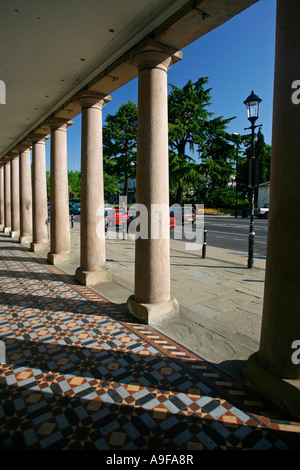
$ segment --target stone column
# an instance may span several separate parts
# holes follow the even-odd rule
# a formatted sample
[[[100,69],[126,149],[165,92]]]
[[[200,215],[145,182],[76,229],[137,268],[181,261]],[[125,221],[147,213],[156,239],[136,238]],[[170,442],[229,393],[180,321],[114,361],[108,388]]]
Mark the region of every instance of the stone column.
[[[5,165],[4,166],[4,225],[3,232],[8,234],[11,230],[11,177],[10,173],[11,173],[10,161],[6,161]]]
[[[147,210],[148,218],[148,237],[136,239],[135,252],[135,286],[134,295],[127,300],[127,311],[146,323],[153,323],[163,319],[177,316],[179,312],[178,303],[170,294],[169,197],[169,177],[167,87],[167,70],[173,63],[181,58],[182,54],[151,41],[140,51],[135,55],[134,62],[138,69],[138,123],[136,181],[136,201]],[[161,216],[154,218],[153,208],[161,209]]]
[[[13,237],[18,236],[19,238],[20,232],[20,191],[19,168],[19,156],[14,156],[11,160],[11,229],[10,236]]]
[[[2,164],[0,167],[0,230],[3,230],[4,226],[4,167]]]
[[[48,138],[38,137],[32,139],[33,144],[32,145],[32,242],[30,248],[33,252],[38,251],[49,246],[48,223],[47,189],[46,176],[46,165],[45,142]]]
[[[102,109],[106,102],[110,101],[111,97],[103,95],[85,93],[78,100],[82,108],[81,182],[81,205],[80,228],[81,245],[80,246],[80,266],[76,271],[76,278],[85,285],[93,286],[99,283],[111,281],[112,277],[110,272],[106,266],[105,239],[104,204],[103,173],[102,127]]]
[[[51,264],[58,264],[73,259],[71,252],[69,205],[68,186],[67,153],[67,129],[73,122],[60,119],[54,119],[48,122],[51,132],[51,144],[50,193],[50,251],[48,254],[48,262]]]
[[[28,147],[22,149],[19,156],[20,184],[20,237],[19,239],[20,243],[28,243],[31,241],[32,233],[32,201],[31,178],[31,169],[30,148]]]
[[[299,241],[300,219],[300,197],[299,188],[300,160],[299,156],[300,142],[299,124],[300,120],[300,79],[299,75],[300,49],[299,23],[300,3],[292,0],[279,0],[277,6],[275,69],[273,115],[272,150],[270,194],[270,204],[264,300],[261,336],[259,351],[249,358],[244,371],[244,380],[246,384],[295,416],[300,419],[300,315],[299,287],[300,283],[300,245]]]

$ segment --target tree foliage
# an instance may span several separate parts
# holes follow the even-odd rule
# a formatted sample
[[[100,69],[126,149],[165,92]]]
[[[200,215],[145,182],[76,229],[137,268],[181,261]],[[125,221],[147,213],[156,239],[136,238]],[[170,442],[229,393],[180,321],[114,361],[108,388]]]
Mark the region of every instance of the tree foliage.
[[[169,135],[170,185],[176,192],[176,196],[175,201],[181,205],[183,204],[184,185],[193,185],[197,180],[199,173],[199,166],[192,157],[187,154],[187,150],[194,152],[195,146],[203,145],[205,137],[205,124],[210,114],[206,108],[210,103],[210,89],[203,88],[209,80],[206,78],[199,78],[194,84],[190,79],[185,86],[181,89],[171,84],[171,91],[168,97]]]
[[[254,145],[255,151],[255,157],[258,161],[258,184],[270,181],[271,159],[271,146],[265,143],[264,136],[260,127],[255,137],[255,141]],[[246,197],[248,193],[248,161],[251,156],[251,150],[252,146],[251,143],[252,139],[251,134],[242,136],[242,140],[244,147],[244,152],[239,161],[239,166],[237,182],[238,182],[238,190]],[[257,190],[254,198],[257,199]]]
[[[114,115],[108,114],[106,117],[106,122],[103,128],[104,167],[104,171],[108,175],[117,177],[124,181],[124,195],[128,195],[128,182],[130,177],[134,177],[135,173],[135,168],[137,137],[137,105],[130,101],[121,106]]]
[[[74,198],[76,199],[80,199],[81,191],[81,172],[77,170],[76,171],[70,170],[72,171],[68,171],[68,183],[69,193],[74,191]]]
[[[234,157],[234,146],[231,135],[226,132],[226,128],[231,119],[226,119],[222,117],[212,118],[212,114],[208,109],[211,103],[211,88],[206,88],[208,77],[200,77],[194,84],[190,79],[185,86],[181,89],[172,85],[168,100],[169,124],[170,185],[173,191],[177,188],[176,203],[183,204],[184,189],[188,185],[197,186],[200,174],[205,175],[204,185],[206,193],[216,185],[227,186],[233,171],[232,164]],[[196,162],[194,158],[187,154],[188,150],[193,153],[198,153],[201,162]]]
[[[208,121],[207,126],[206,139],[205,144],[201,150],[202,168],[207,178],[207,184],[211,190],[217,186],[225,188],[228,185],[234,172],[235,156],[235,148],[232,135],[227,133],[226,128],[232,118],[226,119],[222,117],[218,117]]]

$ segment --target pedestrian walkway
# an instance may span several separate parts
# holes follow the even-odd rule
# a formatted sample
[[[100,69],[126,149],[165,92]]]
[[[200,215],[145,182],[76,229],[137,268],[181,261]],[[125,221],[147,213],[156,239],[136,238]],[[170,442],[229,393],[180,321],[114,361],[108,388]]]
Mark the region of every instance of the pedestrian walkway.
[[[299,447],[300,425],[282,412],[244,388],[239,378],[227,373],[222,365],[198,353],[192,342],[188,347],[164,332],[170,325],[149,326],[140,324],[126,315],[123,307],[127,297],[121,296],[132,289],[133,258],[132,243],[128,240],[107,240],[108,262],[114,276],[113,284],[102,286],[103,293],[78,284],[64,266],[56,267],[47,264],[44,257],[30,251],[5,234],[0,234],[0,339],[5,344],[5,357],[0,366],[0,449],[42,449],[156,450],[273,449],[293,449]],[[262,280],[263,270],[245,273],[243,267],[208,258],[204,260],[190,254],[184,256],[184,265],[179,269],[183,254],[174,244],[172,250],[172,279],[174,283],[179,273],[194,276],[201,285],[211,287],[228,283],[228,292],[237,288],[228,274],[251,286]],[[199,325],[204,332],[206,326],[202,317],[213,325],[216,317],[223,314],[216,306],[203,304],[210,310],[195,309],[203,299],[190,291],[191,303],[183,306],[184,315],[178,321],[194,324],[189,318],[190,312],[196,312]],[[226,329],[225,318],[220,323],[219,330],[211,328],[212,338],[220,337],[222,328]],[[253,286],[241,293],[249,297],[244,306],[252,302]],[[204,277],[194,274],[198,267],[207,273]],[[227,300],[233,308],[236,300],[228,296]],[[76,238],[73,237],[74,254],[76,254]],[[182,291],[178,290],[178,299],[180,303]],[[110,288],[111,300],[107,294]]]
[[[240,379],[245,360],[259,348],[265,270],[265,259],[255,258],[255,269],[247,269],[247,255],[214,247],[207,245],[206,258],[202,260],[202,248],[193,249],[195,245],[171,239],[171,285],[172,295],[178,300],[180,307],[180,318],[163,322],[155,326],[159,330],[207,359],[213,362]],[[106,243],[107,265],[113,275],[113,282],[96,288],[97,292],[124,308],[126,300],[134,291],[134,240],[129,233],[124,240],[122,232],[116,234],[109,231]],[[76,262],[63,264],[63,269],[70,274],[74,273],[79,264],[80,252],[80,224],[76,222],[71,230],[72,248]]]

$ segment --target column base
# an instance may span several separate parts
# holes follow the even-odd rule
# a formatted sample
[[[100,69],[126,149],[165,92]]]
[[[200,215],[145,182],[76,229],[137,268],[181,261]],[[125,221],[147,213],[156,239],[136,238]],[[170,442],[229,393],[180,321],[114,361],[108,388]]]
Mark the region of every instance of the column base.
[[[101,283],[105,283],[113,281],[112,280],[112,275],[108,268],[104,268],[99,271],[82,271],[80,267],[78,268],[77,268],[75,276],[78,281],[82,284],[91,287]]]
[[[148,324],[154,324],[164,320],[175,318],[179,316],[179,305],[176,299],[172,298],[167,302],[159,303],[155,304],[143,303],[136,302],[133,295],[128,298],[126,306],[126,311],[135,317],[143,323]]]
[[[19,237],[20,235],[20,231],[18,230],[11,230],[10,235],[11,238]]]
[[[49,249],[49,242],[42,243],[38,243],[32,242],[30,245],[30,251],[34,252],[41,251],[45,249]]]
[[[300,419],[300,379],[286,379],[275,375],[261,365],[258,358],[258,352],[250,356],[244,368],[243,379],[244,385],[266,398],[284,411],[298,419]]]
[[[19,238],[19,242],[22,244],[30,244],[32,240],[32,237],[30,236],[20,236]]]
[[[47,256],[47,261],[48,259],[49,264],[57,265],[62,263],[70,261],[74,261],[75,258],[74,258],[73,254],[69,253],[53,253],[49,252]]]
[[[3,229],[3,233],[10,233],[11,231],[11,227],[10,226],[8,227],[4,227]]]

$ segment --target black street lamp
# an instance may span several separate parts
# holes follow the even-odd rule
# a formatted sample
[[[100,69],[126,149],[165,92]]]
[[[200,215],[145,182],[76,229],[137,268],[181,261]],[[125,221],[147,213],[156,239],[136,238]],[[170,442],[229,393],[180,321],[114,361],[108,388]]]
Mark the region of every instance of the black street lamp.
[[[233,133],[236,137],[236,174],[235,181],[236,189],[235,187],[236,192],[235,211],[235,218],[237,218],[238,214],[238,174],[238,166],[239,148],[239,138],[240,134],[235,132]]]
[[[259,105],[262,100],[252,92],[243,103],[246,105],[248,119],[252,125],[244,130],[251,129],[252,133],[251,150],[251,156],[248,163],[248,186],[250,190],[251,216],[250,217],[249,243],[248,254],[248,268],[253,268],[254,246],[254,238],[255,234],[254,229],[254,190],[258,185],[258,163],[255,157],[255,128],[262,126],[260,125],[255,125],[256,120],[258,119],[259,111]]]

